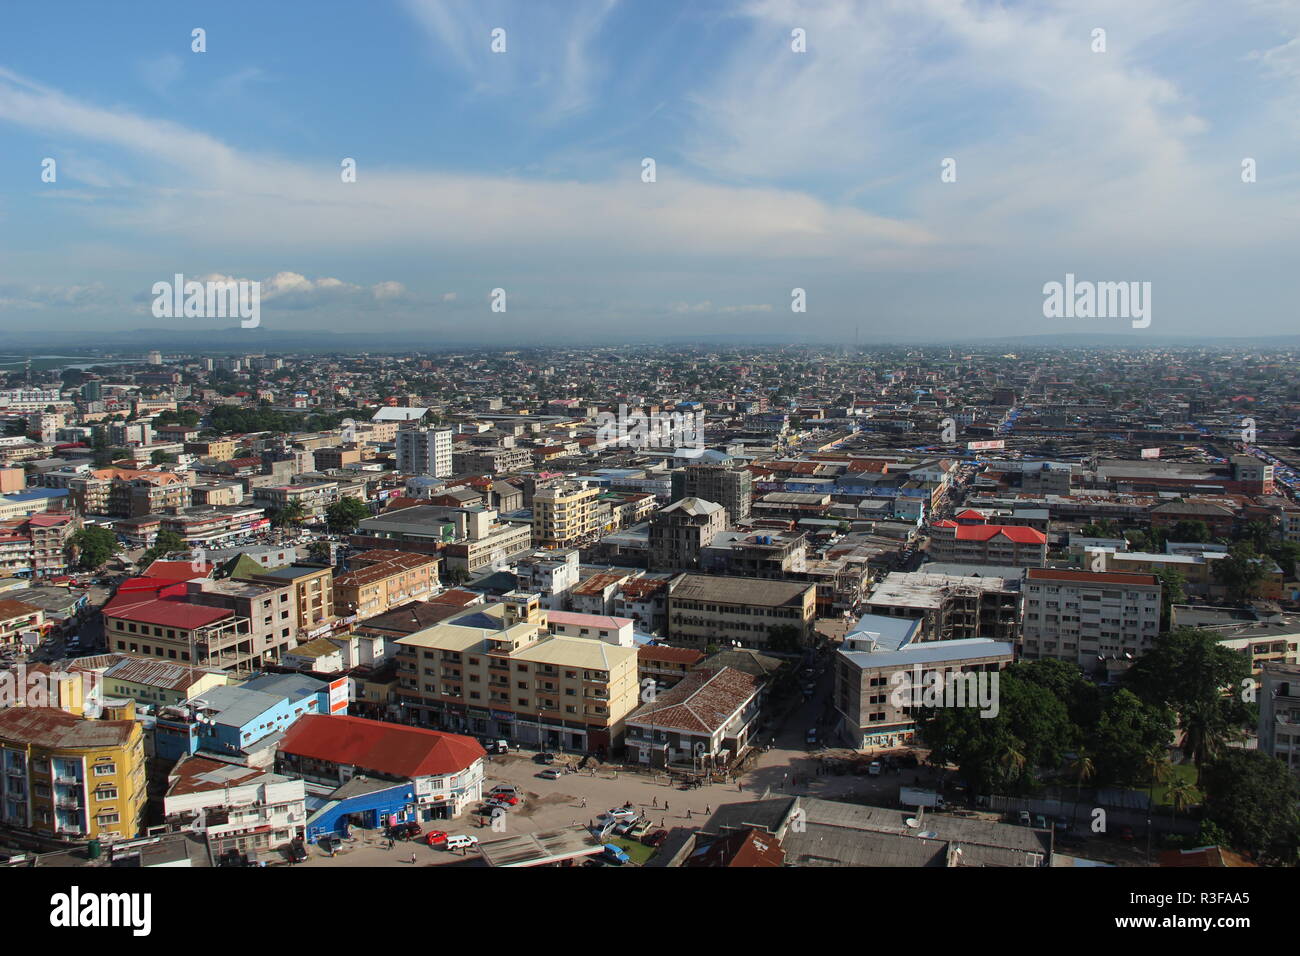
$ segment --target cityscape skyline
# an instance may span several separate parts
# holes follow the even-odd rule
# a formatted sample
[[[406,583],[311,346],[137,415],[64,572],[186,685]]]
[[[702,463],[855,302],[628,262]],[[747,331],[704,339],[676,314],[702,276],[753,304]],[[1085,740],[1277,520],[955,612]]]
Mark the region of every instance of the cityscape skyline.
[[[455,342],[576,341],[599,333],[615,343],[704,337],[811,342],[946,341],[1029,335],[1118,334],[1183,338],[1289,335],[1289,306],[1299,290],[1289,260],[1299,233],[1295,152],[1300,10],[1265,0],[1222,9],[1213,3],[1069,4],[735,2],[698,9],[682,3],[464,4],[413,1],[367,6],[365,17],[323,15],[303,34],[297,10],[236,4],[194,12],[146,2],[112,15],[82,3],[51,32],[36,11],[9,10],[12,41],[0,40],[0,126],[6,135],[0,196],[0,331],[214,331],[214,319],[162,320],[150,315],[151,286],[176,274],[260,281],[266,333],[393,331]],[[1154,304],[1148,329],[1119,318],[1044,319],[1044,286],[1070,275],[1101,283],[1150,282]],[[805,291],[807,312],[790,313],[795,289]],[[509,296],[506,312],[492,312],[493,289]]]

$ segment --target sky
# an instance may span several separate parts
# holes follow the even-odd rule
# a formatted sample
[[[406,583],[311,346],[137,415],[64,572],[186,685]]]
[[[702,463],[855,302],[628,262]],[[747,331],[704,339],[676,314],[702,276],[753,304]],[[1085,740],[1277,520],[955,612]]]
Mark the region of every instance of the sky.
[[[1293,0],[1032,0],[684,0],[403,0],[106,4],[7,4],[0,13],[0,332],[224,329],[222,318],[154,318],[152,287],[158,281],[226,277],[261,282],[261,328],[291,333],[325,330],[495,345],[552,341],[612,344],[694,334],[839,342],[1095,333],[1189,336],[1295,334],[1300,268],[1300,3]],[[1127,318],[1044,317],[1045,283],[1077,281],[1150,283],[1151,323],[1135,329]],[[493,312],[493,289],[504,289],[505,312]],[[802,289],[806,311],[792,311],[793,290]]]

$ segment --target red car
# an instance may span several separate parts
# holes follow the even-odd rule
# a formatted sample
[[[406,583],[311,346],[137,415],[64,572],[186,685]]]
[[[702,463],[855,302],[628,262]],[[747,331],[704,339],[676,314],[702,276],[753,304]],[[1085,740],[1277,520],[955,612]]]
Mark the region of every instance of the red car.
[[[449,836],[445,831],[431,830],[426,837],[426,842],[430,847],[445,845]]]
[[[646,834],[643,838],[641,842],[645,845],[653,847],[659,847],[666,839],[668,832],[666,829],[658,829]]]
[[[510,806],[516,806],[519,802],[519,798],[511,794],[501,793],[494,793],[489,796],[487,800],[488,804],[495,803],[504,804]]]

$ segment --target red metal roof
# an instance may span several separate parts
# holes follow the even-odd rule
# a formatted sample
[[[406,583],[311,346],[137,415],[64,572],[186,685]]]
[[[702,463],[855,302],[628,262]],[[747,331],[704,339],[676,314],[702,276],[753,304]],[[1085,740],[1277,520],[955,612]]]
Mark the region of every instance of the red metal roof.
[[[1048,540],[1044,534],[1032,528],[1015,526],[983,525],[957,526],[956,533],[957,540],[970,541],[987,541],[1000,535],[1016,543],[1023,544],[1044,544]]]
[[[279,745],[280,752],[359,768],[405,779],[462,772],[487,754],[482,746],[471,737],[349,716],[307,715],[301,716],[288,730]]]
[[[154,625],[191,630],[233,616],[233,612],[228,609],[188,604],[176,599],[156,599],[131,602],[114,602],[103,610],[106,615],[124,620]]]

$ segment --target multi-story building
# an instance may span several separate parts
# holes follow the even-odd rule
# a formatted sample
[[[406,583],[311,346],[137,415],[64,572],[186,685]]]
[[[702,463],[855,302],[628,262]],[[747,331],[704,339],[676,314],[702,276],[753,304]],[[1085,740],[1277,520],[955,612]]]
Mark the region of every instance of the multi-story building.
[[[598,488],[590,487],[584,482],[563,481],[536,491],[532,499],[533,517],[533,545],[545,548],[566,548],[583,542],[601,529],[597,521]]]
[[[804,574],[807,570],[807,540],[803,534],[791,533],[760,532],[756,533],[723,531],[699,551],[699,566],[709,572],[748,577],[782,578]]]
[[[724,645],[736,643],[746,647],[792,652],[797,651],[811,639],[815,614],[815,585],[802,582],[790,582],[738,577],[683,574],[671,581],[667,602],[668,634],[673,642],[702,650],[711,644]],[[781,633],[788,634],[789,640],[780,640]]]
[[[172,472],[106,468],[90,472],[88,476],[69,479],[67,485],[72,505],[78,514],[128,517],[150,515],[187,508],[191,505],[190,487],[184,478]]]
[[[1300,775],[1300,665],[1290,664],[1266,663],[1261,670],[1261,685],[1258,696],[1259,708],[1258,749],[1279,759],[1295,774]]]
[[[542,608],[562,611],[567,605],[569,592],[580,582],[579,550],[574,549],[551,551],[535,551],[518,561],[516,568],[516,590],[539,594]]]
[[[272,485],[255,487],[253,491],[253,503],[269,512],[282,511],[292,503],[301,503],[308,520],[316,520],[322,518],[328,506],[338,499],[338,483],[331,481],[309,481],[284,485]]]
[[[397,471],[409,474],[425,474],[437,477],[449,477],[453,472],[453,431],[448,428],[409,428],[400,430],[396,435],[397,453]]]
[[[472,609],[398,642],[399,702],[422,724],[516,741],[543,748],[607,754],[621,745],[625,719],[639,703],[636,649],[589,638],[547,635],[536,595],[519,595],[514,602]]]
[[[696,498],[685,498],[671,504],[652,515],[649,528],[650,542],[650,565],[652,569],[682,571],[700,568],[701,551],[726,529],[727,513],[722,505]]]
[[[735,525],[749,519],[752,502],[752,487],[753,477],[750,471],[725,463],[699,462],[690,464],[672,474],[672,495],[674,499],[689,498],[698,498],[721,504],[726,511],[728,524]]]
[[[133,838],[141,831],[147,799],[144,737],[142,725],[130,717],[130,704],[124,710],[128,719],[85,719],[54,708],[23,707],[0,710],[0,760],[4,763],[0,789],[0,823],[56,839],[109,841]]]
[[[334,579],[334,606],[337,614],[343,617],[354,616],[360,620],[382,614],[391,608],[413,599],[421,599],[433,593],[439,586],[437,559],[419,554],[378,549],[355,554],[349,559],[352,570]]]
[[[68,566],[68,554],[71,536],[82,527],[82,521],[69,513],[47,512],[27,517],[0,522],[0,570],[11,574],[44,577],[66,573]]]
[[[236,452],[237,444],[235,440],[230,438],[218,438],[218,439],[190,441],[184,443],[184,452],[197,457],[225,461],[234,458]]]
[[[938,562],[985,564],[1016,567],[1041,567],[1046,563],[1047,537],[1043,532],[1030,527],[976,523],[960,524],[951,520],[942,520],[932,526],[930,554]]]
[[[1107,659],[1120,667],[1151,649],[1159,633],[1161,610],[1161,585],[1154,575],[1039,568],[1031,568],[1026,571],[1022,617],[1022,655],[1028,659],[1054,658],[1069,661],[1090,671],[1098,670]]]
[[[230,849],[242,852],[278,848],[303,835],[307,817],[304,781],[257,768],[240,766],[200,756],[188,756],[178,762],[168,775],[168,785],[163,801],[164,820],[173,831],[199,833],[206,838],[211,855],[216,858]]]
[[[335,620],[333,597],[333,573],[332,568],[293,565],[264,571],[250,571],[246,574],[235,573],[234,577],[242,577],[253,582],[277,586],[287,585],[293,589],[295,611],[294,632],[298,641],[308,640],[327,632],[332,626]]]
[[[1019,577],[961,575],[924,571],[891,573],[878,583],[864,603],[864,609],[870,614],[923,620],[923,627],[918,640],[925,641],[982,638],[1003,641],[1015,641],[1019,635],[1021,600],[1021,582]]]
[[[531,449],[521,447],[488,446],[490,447],[477,447],[453,453],[454,474],[505,474],[530,467],[532,463]]]
[[[929,642],[922,641],[922,621],[867,614],[846,636],[835,656],[833,702],[839,718],[839,730],[854,750],[886,750],[907,744],[916,736],[916,714],[927,701],[915,699],[914,692],[930,686],[947,690],[960,680],[962,697],[954,701],[965,706],[996,708],[997,688],[987,682],[980,687],[981,672],[999,671],[1014,660],[1014,645],[1010,642],[976,638]],[[943,700],[951,706],[954,700]]]
[[[215,687],[229,684],[230,675],[222,670],[189,664],[174,663],[131,654],[110,653],[78,658],[70,666],[70,672],[92,675],[105,699],[129,699],[136,702],[138,710],[183,703]]]

